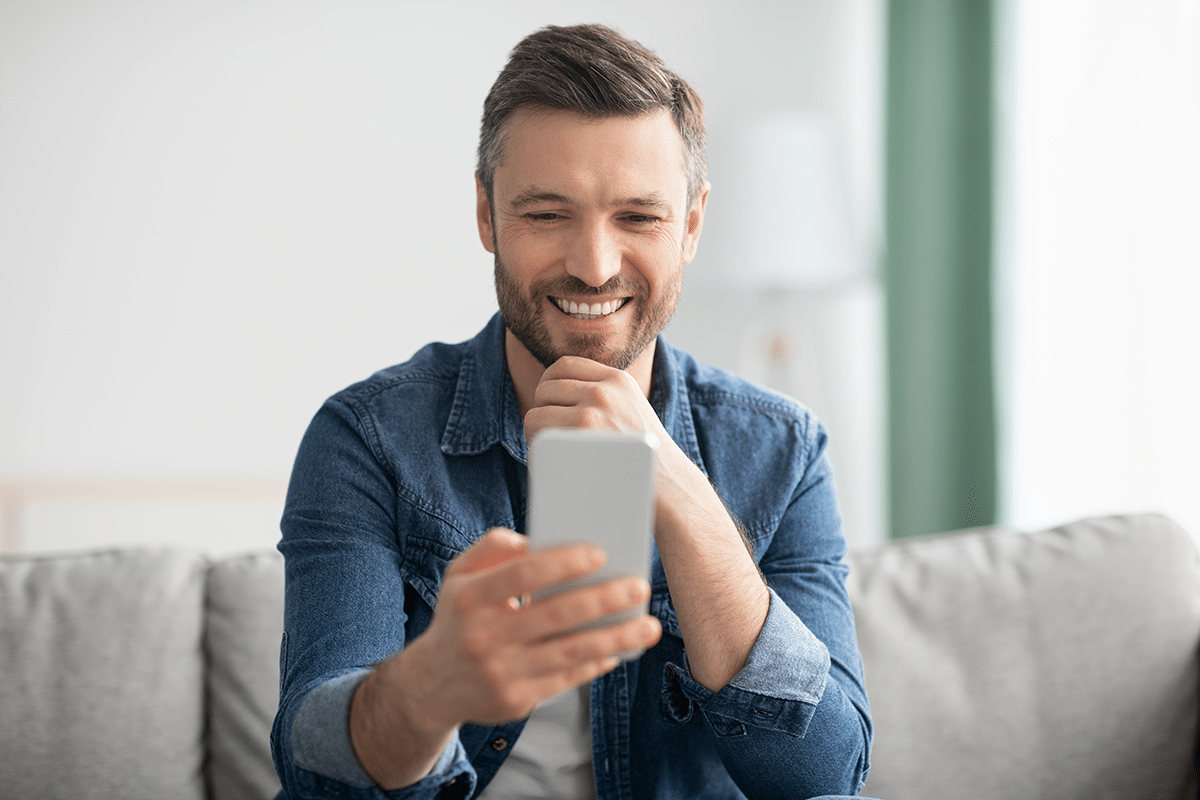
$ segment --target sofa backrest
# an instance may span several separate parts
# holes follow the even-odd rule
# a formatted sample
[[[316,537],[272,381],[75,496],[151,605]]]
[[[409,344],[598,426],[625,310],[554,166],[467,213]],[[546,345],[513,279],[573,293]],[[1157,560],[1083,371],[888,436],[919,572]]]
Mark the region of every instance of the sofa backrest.
[[[0,558],[0,796],[46,800],[88,798],[231,800],[269,800],[280,790],[270,759],[268,736],[278,699],[278,650],[282,631],[283,559],[273,551],[226,558],[213,564],[199,552],[135,548],[67,555]]]
[[[0,795],[17,798],[160,798],[205,800],[204,763],[205,692],[202,651],[206,562],[198,554],[168,550],[125,550],[68,556],[8,557],[0,560]]]
[[[875,729],[871,774],[863,793],[892,800],[1072,800],[1195,799],[1200,630],[1200,571],[1194,541],[1174,523],[1156,514],[1086,520],[1047,531],[1023,534],[987,529],[891,545],[851,557],[850,587]]]

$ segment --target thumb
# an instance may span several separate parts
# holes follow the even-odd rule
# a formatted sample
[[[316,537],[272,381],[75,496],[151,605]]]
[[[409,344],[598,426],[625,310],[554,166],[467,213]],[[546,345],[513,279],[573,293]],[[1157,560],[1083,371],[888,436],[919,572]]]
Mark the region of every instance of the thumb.
[[[446,576],[485,571],[525,553],[528,549],[528,541],[525,536],[504,528],[493,528],[488,531],[469,548],[455,557],[447,569]]]

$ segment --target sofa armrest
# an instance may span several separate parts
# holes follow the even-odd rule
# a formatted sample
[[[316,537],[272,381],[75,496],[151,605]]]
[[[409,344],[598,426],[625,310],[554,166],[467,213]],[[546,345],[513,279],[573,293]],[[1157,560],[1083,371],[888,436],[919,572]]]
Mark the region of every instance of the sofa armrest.
[[[1164,516],[1141,515],[1090,519],[1032,534],[984,528],[945,537],[901,542],[851,557],[850,584],[875,728],[872,770],[865,792],[894,800],[970,797],[974,800],[1089,798],[1196,798],[1195,756],[1197,740],[1200,628],[1200,563],[1192,537]]]

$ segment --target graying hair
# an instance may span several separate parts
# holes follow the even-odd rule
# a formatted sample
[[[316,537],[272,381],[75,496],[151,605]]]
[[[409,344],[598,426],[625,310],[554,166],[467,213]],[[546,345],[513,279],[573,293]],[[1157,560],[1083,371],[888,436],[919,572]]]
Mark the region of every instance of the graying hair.
[[[521,107],[535,107],[571,111],[589,118],[644,115],[663,109],[669,110],[683,140],[688,191],[687,200],[688,209],[706,183],[705,132],[702,101],[692,88],[649,49],[600,24],[568,27],[548,26],[526,37],[515,47],[485,100],[478,151],[477,174],[490,202],[493,198],[494,171],[504,156],[504,126],[511,115]]]

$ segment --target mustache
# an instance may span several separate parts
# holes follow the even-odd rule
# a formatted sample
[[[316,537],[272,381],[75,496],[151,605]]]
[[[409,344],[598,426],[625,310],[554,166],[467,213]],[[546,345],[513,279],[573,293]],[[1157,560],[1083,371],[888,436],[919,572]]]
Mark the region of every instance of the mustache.
[[[592,286],[572,275],[564,275],[535,283],[531,288],[531,294],[536,297],[548,295],[559,297],[567,295],[576,296],[611,296],[616,295],[642,297],[645,291],[637,282],[620,275],[614,276],[599,287]]]

